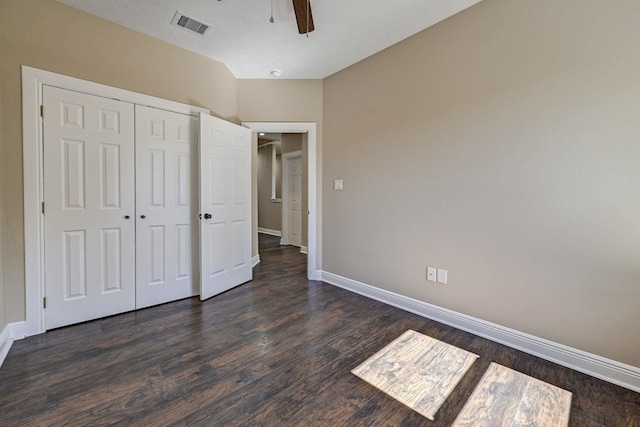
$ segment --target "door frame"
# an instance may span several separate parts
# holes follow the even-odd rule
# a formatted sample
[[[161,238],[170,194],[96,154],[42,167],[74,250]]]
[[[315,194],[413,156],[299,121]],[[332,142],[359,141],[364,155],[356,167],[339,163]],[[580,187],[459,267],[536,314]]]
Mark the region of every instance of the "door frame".
[[[125,102],[153,107],[179,113],[198,116],[200,112],[209,113],[208,109],[193,106],[71,77],[23,65],[21,69],[22,75],[23,165],[23,170],[25,270],[25,321],[24,336],[30,336],[46,332],[45,311],[43,306],[44,290],[44,216],[42,212],[44,198],[43,177],[44,168],[43,157],[42,122],[40,112],[43,96],[42,92],[43,86],[47,85],[107,98],[114,98]]]
[[[289,201],[289,194],[288,190],[289,180],[289,175],[290,167],[289,162],[298,158],[302,159],[302,151],[298,151],[286,153],[282,155],[282,189],[281,200],[282,198],[281,233],[282,237],[281,240],[282,244],[290,244],[288,239],[289,233],[289,211],[288,207]],[[301,252],[305,252],[301,243],[300,248]]]
[[[308,234],[307,276],[309,280],[321,280],[321,272],[318,268],[318,254],[322,254],[321,221],[321,197],[322,193],[321,166],[321,158],[317,141],[316,122],[242,122],[243,126],[250,128],[254,136],[259,132],[272,133],[299,133],[307,135],[307,150],[308,212]],[[254,138],[254,158],[252,170],[252,184],[256,190],[257,180],[255,160],[257,156],[257,137]],[[256,202],[257,190],[253,194],[254,201],[253,205],[255,219],[252,232],[257,236],[257,206]]]

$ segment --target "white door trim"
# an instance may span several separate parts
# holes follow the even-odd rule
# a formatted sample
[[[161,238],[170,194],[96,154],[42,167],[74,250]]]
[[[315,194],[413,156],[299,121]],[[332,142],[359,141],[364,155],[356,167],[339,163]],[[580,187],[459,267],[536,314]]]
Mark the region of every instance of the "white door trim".
[[[288,238],[289,234],[289,194],[288,190],[289,180],[289,161],[298,158],[302,159],[302,151],[298,151],[286,153],[282,155],[282,199],[281,232],[282,240],[281,244],[290,245]]]
[[[279,133],[303,133],[307,134],[308,168],[307,166],[308,182],[308,240],[307,275],[309,280],[320,280],[321,276],[318,267],[318,254],[321,254],[322,247],[321,228],[322,219],[321,210],[322,181],[318,175],[321,171],[321,157],[318,151],[316,132],[316,123],[310,122],[243,122],[242,125],[250,128],[252,132]]]
[[[44,289],[44,221],[42,213],[43,189],[42,124],[40,113],[42,102],[42,86],[48,85],[98,96],[117,99],[135,104],[144,105],[184,114],[197,115],[201,112],[209,113],[209,110],[87,81],[22,65],[23,157],[24,230],[25,248],[25,268],[26,336],[35,335],[46,331],[43,305]]]

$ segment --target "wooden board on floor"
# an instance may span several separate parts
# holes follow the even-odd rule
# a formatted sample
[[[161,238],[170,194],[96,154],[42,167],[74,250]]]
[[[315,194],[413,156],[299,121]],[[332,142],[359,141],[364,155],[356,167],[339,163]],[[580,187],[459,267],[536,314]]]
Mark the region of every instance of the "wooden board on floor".
[[[409,329],[395,340],[354,369],[351,372],[432,421],[436,412],[478,357],[474,354]]]
[[[455,427],[514,426],[564,427],[568,426],[571,401],[571,393],[560,388],[495,363],[491,364],[454,423]]]

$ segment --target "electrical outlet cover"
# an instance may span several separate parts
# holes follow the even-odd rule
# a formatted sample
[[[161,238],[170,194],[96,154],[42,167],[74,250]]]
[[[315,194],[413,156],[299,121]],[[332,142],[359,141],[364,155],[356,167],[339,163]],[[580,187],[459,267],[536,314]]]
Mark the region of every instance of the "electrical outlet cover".
[[[430,267],[428,267],[427,270],[427,280],[429,281],[436,282],[436,268]]]
[[[442,269],[438,269],[437,272],[437,280],[438,282],[443,284],[447,284],[447,270]]]

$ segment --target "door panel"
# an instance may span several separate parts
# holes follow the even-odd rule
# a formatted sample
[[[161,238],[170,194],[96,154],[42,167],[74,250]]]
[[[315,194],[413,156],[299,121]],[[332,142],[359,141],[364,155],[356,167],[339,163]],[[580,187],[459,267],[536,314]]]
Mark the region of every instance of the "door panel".
[[[102,229],[102,235],[101,248],[103,257],[101,283],[103,292],[121,291],[122,287],[122,281],[119,273],[122,256],[121,250],[122,246],[121,241],[121,230],[117,229],[112,229],[108,230]]]
[[[193,254],[197,254],[197,227],[191,226],[196,220],[194,205],[197,201],[196,184],[197,164],[194,157],[198,129],[196,117],[142,106],[136,106],[136,244],[137,270],[136,307],[141,308],[192,296],[198,294],[198,263],[193,261]]]
[[[302,245],[302,161],[301,156],[287,159],[287,189],[288,193],[286,198],[287,204],[286,209],[288,210],[286,215],[287,225],[287,233],[286,240],[287,244],[299,247]]]
[[[283,159],[283,212],[282,216],[283,226],[283,242],[288,245],[302,247],[302,156],[297,156],[285,155]]]
[[[43,122],[44,145],[45,257],[46,328],[50,329],[131,310],[135,307],[134,238],[134,192],[132,183],[134,178],[134,109],[132,104],[46,86],[43,90],[44,117]]]
[[[62,281],[64,288],[64,298],[68,300],[87,297],[86,280],[86,273],[85,269],[86,263],[86,250],[85,246],[86,236],[85,230],[79,230],[77,231],[67,231],[63,232],[64,236],[63,259],[63,274]]]
[[[120,161],[121,155],[119,146],[112,144],[101,144],[101,155],[100,164],[104,166],[101,171],[103,186],[103,190],[101,200],[103,209],[115,208],[116,209],[120,207],[120,175],[116,172],[120,170]]]
[[[252,279],[251,252],[251,133],[249,129],[215,118],[209,115],[200,114],[200,211],[202,215],[200,240],[201,276],[200,299],[206,299]]]

